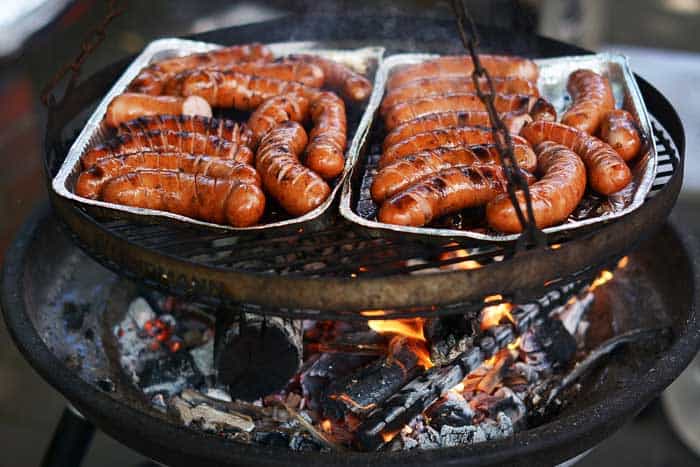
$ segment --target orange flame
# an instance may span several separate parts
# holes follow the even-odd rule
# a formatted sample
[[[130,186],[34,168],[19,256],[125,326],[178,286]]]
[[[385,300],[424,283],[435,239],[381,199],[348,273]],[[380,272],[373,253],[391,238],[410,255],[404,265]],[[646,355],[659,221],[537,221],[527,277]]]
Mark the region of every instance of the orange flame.
[[[390,442],[401,430],[399,428],[399,430],[392,432],[381,433],[383,440],[386,443]]]
[[[619,260],[617,264],[617,268],[623,269],[626,268],[629,262],[629,258],[627,255]]]
[[[477,269],[483,267],[480,263],[474,260],[465,260],[464,261],[448,264],[443,267],[450,269],[463,270],[470,270]],[[450,260],[454,258],[467,258],[470,256],[467,250],[463,249],[458,249],[460,250],[446,251],[440,255],[440,260],[444,261],[446,260]],[[453,246],[451,244],[447,246]]]
[[[415,339],[423,342],[426,340],[423,331],[424,318],[416,318],[414,319],[375,320],[369,320],[368,325],[371,329],[379,333],[391,333]]]
[[[499,304],[486,307],[482,310],[481,325],[481,330],[486,330],[501,323],[504,318],[514,323],[514,319],[511,313],[513,307],[511,303],[505,302]]]
[[[513,351],[511,350],[516,350],[519,348],[521,341],[521,337],[519,336],[515,341],[507,345],[507,349]]]
[[[322,430],[327,433],[330,433],[331,431],[332,425],[330,420],[326,419],[324,420],[322,420],[321,425]]]
[[[613,279],[613,273],[608,270],[603,270],[593,282],[590,286],[589,289],[591,292]]]

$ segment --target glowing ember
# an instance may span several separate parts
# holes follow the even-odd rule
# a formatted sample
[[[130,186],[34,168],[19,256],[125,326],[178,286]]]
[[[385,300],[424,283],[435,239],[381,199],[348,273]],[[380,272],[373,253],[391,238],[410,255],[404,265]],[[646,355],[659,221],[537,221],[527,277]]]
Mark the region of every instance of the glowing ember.
[[[365,310],[360,312],[361,315],[366,316],[383,316],[387,313],[383,310]]]
[[[607,270],[603,270],[599,275],[593,282],[589,288],[589,291],[593,291],[599,287],[610,281],[613,277],[613,273]]]
[[[324,420],[322,420],[321,425],[322,430],[327,433],[330,433],[331,431],[332,425],[330,420],[326,419]]]
[[[377,320],[369,320],[368,325],[371,329],[379,333],[390,333],[399,335],[425,342],[423,330],[424,318],[416,318],[414,319]]]
[[[485,297],[484,302],[487,303],[491,303],[491,302],[503,300],[503,296],[499,294],[495,294],[497,295],[492,295]]]
[[[550,244],[550,249],[555,250],[559,249],[560,247],[561,249],[561,244],[552,244],[551,246]]]
[[[456,393],[461,393],[464,391],[465,387],[463,382],[460,382],[454,387],[450,390]]]
[[[511,311],[513,307],[511,303],[506,302],[499,304],[486,307],[482,310],[481,325],[481,330],[486,330],[501,323],[505,319],[511,322],[514,322]]]
[[[470,270],[477,269],[483,267],[479,262],[472,260],[466,260],[446,265],[444,266],[449,269],[466,270]],[[471,255],[466,251],[468,250],[460,249],[459,250],[449,251],[445,252],[440,255],[440,260],[444,261],[451,260],[455,258],[467,258]]]
[[[516,350],[519,348],[521,340],[521,337],[518,337],[515,341],[507,345],[508,350]]]
[[[617,268],[624,269],[622,268],[626,268],[629,262],[629,258],[627,255],[619,260],[617,264]]]
[[[390,442],[401,430],[398,430],[394,432],[381,433],[383,440],[386,443]]]

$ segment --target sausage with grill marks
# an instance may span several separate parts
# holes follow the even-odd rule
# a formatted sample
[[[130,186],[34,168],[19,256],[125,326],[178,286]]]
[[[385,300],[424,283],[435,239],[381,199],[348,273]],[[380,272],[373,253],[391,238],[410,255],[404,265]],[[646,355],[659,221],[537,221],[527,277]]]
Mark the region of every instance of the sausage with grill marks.
[[[202,116],[178,115],[154,115],[141,117],[121,124],[119,128],[119,134],[125,134],[159,130],[169,130],[179,132],[197,133],[207,136],[214,136],[235,143],[250,147],[252,135],[250,129],[243,124],[231,120],[212,118]]]
[[[227,224],[237,227],[245,227],[255,225],[263,215],[265,207],[265,196],[261,189],[255,185],[228,179],[220,179],[199,175],[169,171],[153,170],[144,170],[129,173],[109,180],[104,185],[102,191],[102,199],[107,202],[136,207],[160,210],[219,224]]]
[[[156,130],[119,135],[103,144],[96,146],[88,151],[82,156],[81,161],[83,169],[87,169],[97,161],[107,157],[113,157],[131,153],[146,152],[174,152],[205,155],[230,159],[244,163],[251,164],[253,160],[253,153],[249,147],[212,136],[207,136],[197,133],[179,132],[168,130]]]
[[[477,146],[450,148],[439,148],[410,155],[383,168],[376,175],[371,186],[371,194],[374,201],[380,203],[390,196],[403,190],[427,176],[455,165],[487,165],[500,164],[500,156],[494,144]],[[514,155],[519,167],[531,173],[536,168],[537,160],[533,151],[528,145],[514,145]]]
[[[620,109],[608,112],[603,118],[600,129],[600,135],[601,139],[609,144],[625,161],[629,161],[635,158],[639,153],[641,146],[641,138],[635,120],[629,112]]]
[[[466,55],[445,56],[415,64],[406,66],[392,73],[388,81],[387,88],[392,90],[417,80],[433,77],[460,76],[469,75],[473,72],[474,66],[471,57]],[[480,54],[479,58],[482,66],[487,70],[492,77],[518,77],[536,83],[539,75],[539,70],[537,64],[530,60],[525,58],[510,56]]]
[[[212,114],[211,108],[205,100],[196,96],[185,98],[170,96],[154,96],[136,93],[125,93],[117,96],[110,102],[105,114],[105,122],[112,127],[117,127],[122,123],[144,116],[150,116],[166,114],[179,115],[201,115],[210,118]]]
[[[208,156],[177,153],[157,152],[144,152],[102,159],[81,173],[76,183],[75,191],[77,195],[92,199],[97,199],[105,182],[110,179],[135,171],[148,169],[167,170],[192,174],[199,174],[214,178],[222,178],[234,180],[244,183],[261,186],[260,178],[257,172],[252,166],[232,160]]]
[[[428,114],[451,111],[485,111],[486,107],[476,94],[468,93],[461,93],[416,99],[398,104],[388,109],[384,117],[386,129],[391,130],[401,124]],[[495,110],[499,113],[527,113],[537,99],[531,96],[497,94],[494,100]]]
[[[562,117],[561,122],[565,124],[590,134],[595,134],[599,127],[604,115],[614,108],[614,98],[608,79],[590,70],[580,69],[570,74],[567,84],[567,89],[573,100],[573,104]]]
[[[521,134],[534,146],[546,141],[552,141],[566,146],[577,154],[581,158],[587,169],[587,178],[593,190],[604,195],[609,195],[620,190],[629,184],[632,178],[630,170],[627,165],[611,146],[585,132],[569,126],[554,122],[536,121],[522,128]]]
[[[372,92],[372,85],[368,79],[345,65],[322,57],[311,55],[300,54],[290,56],[290,60],[297,60],[316,65],[321,68],[324,74],[324,85],[334,90],[338,91],[345,97],[353,101],[358,102],[366,100]]]
[[[455,166],[441,171],[418,182],[405,190],[391,197],[382,203],[378,215],[378,221],[386,223],[408,226],[424,226],[445,215],[457,212],[466,208],[479,206],[485,204],[501,193],[506,192],[508,183],[501,166]],[[529,184],[535,178],[524,172]]]
[[[538,155],[538,168],[541,178],[529,187],[534,218],[538,228],[544,228],[564,222],[580,202],[585,192],[586,186],[586,169],[579,156],[566,146],[548,141],[540,144],[535,148]],[[506,233],[517,233],[522,231],[522,227],[517,216],[515,209],[508,195],[504,194],[496,197],[487,204],[486,211],[487,221],[493,229]],[[521,210],[527,219],[527,209],[523,192],[519,191],[516,195]]]
[[[286,121],[294,121],[302,123],[307,119],[309,112],[309,103],[308,99],[300,95],[294,94],[286,94],[267,99],[253,112],[248,121],[248,126],[252,132],[252,147],[257,148],[261,138],[277,125]]]
[[[262,179],[264,187],[290,215],[299,216],[311,211],[322,204],[330,194],[330,188],[326,182],[314,172],[301,164],[298,157],[304,149],[308,141],[306,133],[300,123],[288,121],[280,124],[265,135],[261,141],[256,154],[256,167]]]
[[[347,127],[345,107],[343,100],[331,92],[322,92],[310,104],[310,113],[313,123],[313,127],[309,135],[309,143],[306,149],[303,160],[304,164],[323,178],[329,180],[338,176],[343,170],[345,162],[344,153],[347,140]]]

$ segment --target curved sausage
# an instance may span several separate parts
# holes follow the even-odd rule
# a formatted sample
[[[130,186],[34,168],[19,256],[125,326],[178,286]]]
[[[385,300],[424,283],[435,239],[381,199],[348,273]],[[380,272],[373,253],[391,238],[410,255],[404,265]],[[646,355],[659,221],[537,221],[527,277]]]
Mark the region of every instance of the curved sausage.
[[[538,170],[543,177],[529,187],[535,222],[538,228],[544,228],[564,222],[580,202],[585,192],[586,186],[586,169],[579,156],[564,145],[551,142],[545,142],[538,145],[535,149],[538,154]],[[486,215],[489,225],[495,230],[506,233],[517,233],[523,230],[508,194],[498,196],[487,204]],[[523,214],[527,217],[527,210],[523,192],[517,192],[516,196]]]
[[[570,74],[567,85],[567,89],[573,100],[573,104],[562,117],[561,122],[565,124],[590,134],[594,134],[599,127],[603,117],[609,111],[614,109],[614,97],[608,79],[590,70],[580,69]]]
[[[235,143],[250,147],[252,135],[251,130],[245,125],[232,120],[212,118],[202,116],[178,115],[154,115],[141,117],[121,124],[118,129],[120,134],[136,133],[145,131],[168,130],[182,132],[198,133],[207,136],[214,136]]]
[[[407,66],[398,70],[391,75],[386,86],[391,90],[417,80],[431,77],[462,76],[472,74],[474,67],[471,57],[466,55],[444,56],[417,64]],[[492,77],[518,77],[536,83],[539,75],[538,65],[528,59],[512,56],[493,55],[481,54],[479,58],[482,65]]]
[[[264,135],[280,123],[291,120],[302,123],[307,119],[309,112],[309,102],[307,98],[296,94],[287,94],[270,98],[263,102],[250,116],[248,122],[248,126],[252,132],[252,147],[256,148]]]
[[[344,153],[347,140],[347,125],[344,101],[331,92],[322,92],[310,103],[310,111],[313,127],[309,135],[309,143],[306,149],[303,160],[304,164],[323,178],[329,180],[338,176],[343,170],[345,163]]]
[[[253,111],[265,100],[278,95],[295,93],[308,98],[315,95],[317,90],[292,81],[286,81],[243,74],[234,72],[210,70],[196,70],[179,81],[178,95],[187,96],[199,96],[206,100],[210,105],[216,107],[233,108],[244,111]]]
[[[261,141],[256,154],[256,166],[260,174],[265,188],[290,215],[299,216],[311,211],[323,203],[330,194],[330,188],[327,183],[314,172],[303,166],[297,158],[307,144],[307,136],[302,126],[298,122],[288,121],[280,124],[265,135]]]
[[[269,48],[261,44],[253,43],[254,44],[239,45],[217,49],[209,52],[195,54],[163,60],[150,65],[142,70],[129,86],[130,91],[156,95],[161,94],[164,82],[170,77],[178,73],[195,68],[216,66],[223,67],[230,66],[239,62],[256,61],[268,62],[273,60],[273,54]]]
[[[486,107],[476,94],[465,93],[463,94],[453,94],[434,97],[420,98],[398,104],[390,108],[384,116],[385,125],[388,131],[403,123],[428,114],[450,111],[485,111]],[[496,111],[500,113],[505,113],[509,112],[520,113],[528,112],[536,99],[531,96],[497,94],[494,100]]]
[[[381,168],[391,163],[408,155],[425,150],[435,149],[441,147],[452,147],[478,145],[494,143],[493,132],[489,129],[469,127],[458,127],[454,128],[441,129],[418,133],[407,139],[388,147],[383,153],[379,161],[379,167]],[[516,135],[511,135],[514,144],[528,145],[527,141]]]
[[[533,120],[556,121],[557,119],[557,113],[553,105],[544,98],[540,97],[535,101],[530,110],[530,115]]]
[[[641,138],[635,121],[633,117],[629,112],[620,109],[608,112],[603,118],[600,129],[600,135],[601,139],[609,144],[625,161],[629,161],[635,158],[639,153],[641,146]]]
[[[500,166],[454,166],[426,178],[388,199],[381,205],[378,215],[378,221],[386,223],[409,226],[423,226],[444,215],[456,212],[469,207],[475,207],[485,204],[498,195],[507,191],[507,180]],[[530,184],[533,179],[531,175],[524,173]]]
[[[76,183],[75,193],[80,196],[92,199],[97,199],[104,184],[107,180],[139,170],[152,169],[167,170],[192,174],[199,174],[214,178],[222,178],[234,180],[253,185],[261,186],[261,181],[257,172],[252,166],[231,160],[208,156],[177,153],[142,152],[115,157],[102,159],[81,173]]]
[[[409,83],[405,86],[394,89],[388,92],[383,99],[380,109],[381,115],[394,105],[421,97],[429,97],[455,93],[472,93],[477,91],[471,76],[460,76],[458,77],[441,77],[420,79]],[[539,97],[539,92],[535,84],[522,78],[514,77],[493,77],[492,81],[494,85],[494,89],[497,94],[515,94]],[[482,81],[481,89],[487,92],[486,82]]]
[[[91,149],[82,156],[81,161],[83,169],[87,169],[97,161],[107,157],[114,157],[126,154],[142,152],[175,152],[193,154],[198,154],[231,159],[239,162],[251,164],[253,160],[253,154],[249,147],[211,136],[206,136],[198,133],[178,132],[167,130],[157,130],[120,135],[106,142]]]
[[[632,178],[630,169],[621,157],[606,143],[580,130],[556,122],[536,121],[522,128],[521,134],[534,146],[546,141],[552,141],[566,146],[577,154],[582,160],[586,167],[588,181],[594,190],[604,195],[608,195],[618,191],[628,185]]]
[[[102,199],[107,202],[130,206],[167,211],[189,217],[219,224],[227,224],[237,227],[245,227],[255,225],[263,215],[265,207],[265,196],[259,187],[234,180],[210,178],[202,175],[156,170],[144,170],[130,173],[110,180],[105,183],[102,190]]]
[[[195,97],[184,98],[169,96],[151,96],[146,94],[130,93],[125,93],[115,97],[110,103],[105,114],[105,122],[112,127],[116,127],[123,123],[139,117],[166,114],[174,114],[199,115],[211,117],[211,108],[207,102],[201,98]]]
[[[374,201],[380,203],[390,196],[403,190],[414,183],[431,174],[456,165],[487,165],[500,164],[500,156],[495,145],[480,145],[476,146],[451,148],[439,148],[410,155],[384,167],[376,175],[371,186],[371,194]],[[528,145],[514,145],[514,154],[519,166],[529,172],[534,171],[537,161],[535,154]]]
[[[370,96],[372,89],[372,85],[369,80],[362,75],[356,72],[347,66],[329,59],[313,55],[298,54],[288,57],[291,59],[313,64],[321,68],[324,74],[324,85],[334,90],[338,91],[345,97],[353,101],[358,102],[364,101]]]

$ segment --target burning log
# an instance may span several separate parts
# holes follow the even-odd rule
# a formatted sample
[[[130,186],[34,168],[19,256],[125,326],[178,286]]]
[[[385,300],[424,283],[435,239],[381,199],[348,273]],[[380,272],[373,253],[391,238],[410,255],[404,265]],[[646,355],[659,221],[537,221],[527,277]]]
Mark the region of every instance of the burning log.
[[[216,334],[214,348],[214,364],[218,372],[218,382],[226,386],[230,394],[234,398],[245,400],[253,400],[281,389],[297,374],[302,363],[303,349],[302,321],[272,317],[267,317],[246,313],[237,316],[231,313],[221,313],[216,322]]]
[[[432,318],[427,320],[424,327],[425,336],[429,344],[430,354],[430,358],[434,365],[444,365],[449,363],[473,345],[472,340],[476,333],[473,327],[474,322],[474,316],[466,314],[464,315],[448,316],[437,318]]]

